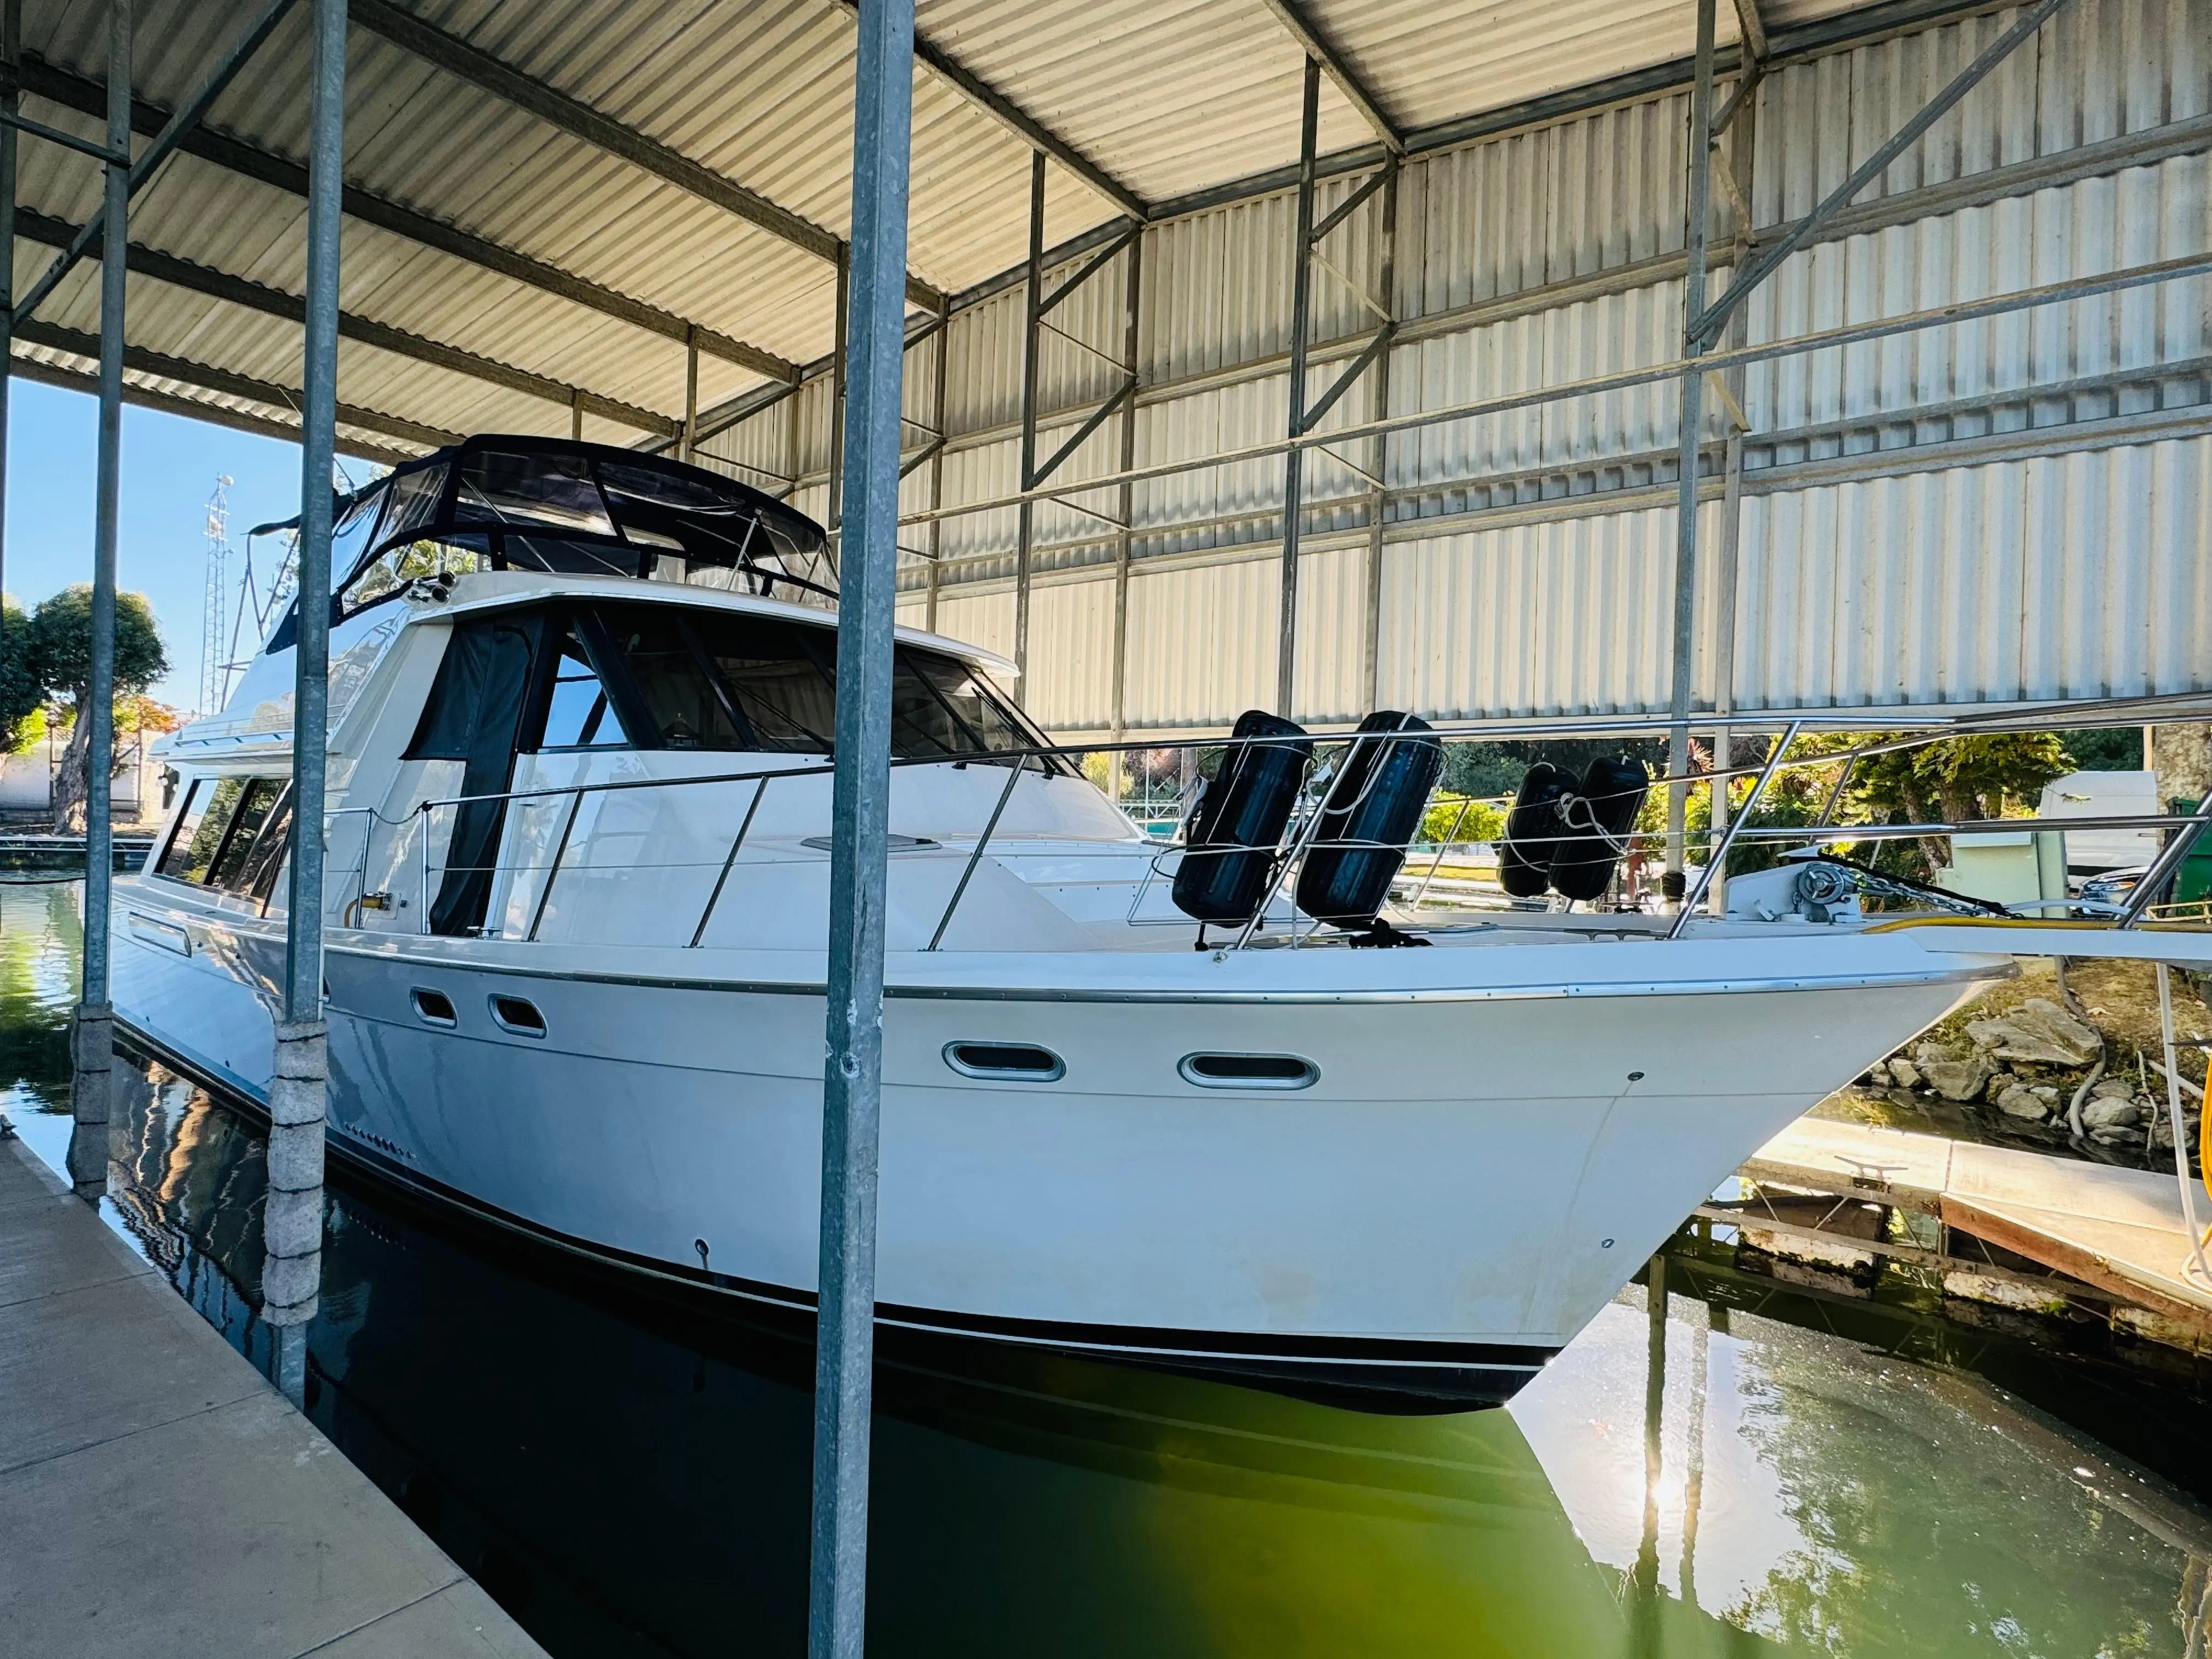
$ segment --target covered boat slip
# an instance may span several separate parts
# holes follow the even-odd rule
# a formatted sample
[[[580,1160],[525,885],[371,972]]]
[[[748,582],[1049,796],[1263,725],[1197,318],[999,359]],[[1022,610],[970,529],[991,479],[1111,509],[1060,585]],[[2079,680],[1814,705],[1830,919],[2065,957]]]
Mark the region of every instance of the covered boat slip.
[[[1102,1242],[1140,1253],[1176,1235],[1052,1172],[1103,1168],[1006,1109],[1060,1079],[971,1078],[963,1046],[1039,1036],[939,1028],[969,1002],[1078,1024],[1097,1010],[969,977],[992,1000],[899,994],[973,973],[991,953],[943,949],[1011,798],[1089,788],[1048,771],[1052,750],[1218,739],[1254,715],[1310,734],[1379,720],[1380,770],[1419,747],[1407,722],[1650,722],[1670,738],[1671,870],[1686,862],[1691,730],[1843,718],[1900,730],[1931,709],[2191,708],[2212,673],[2212,0],[1632,0],[1628,5],[0,0],[0,198],[17,270],[3,307],[11,371],[99,387],[95,617],[112,608],[126,398],[303,445],[295,635],[198,769],[233,785],[193,893],[158,869],[111,891],[105,670],[95,662],[82,1000],[73,1034],[80,1193],[96,1197],[115,1000],[198,1012],[271,1117],[264,1314],[298,1398],[316,1308],[326,1099],[347,1141],[481,1200],[709,1278],[710,1240],[666,1193],[722,1202],[714,1160],[685,1158],[728,1103],[691,1078],[658,1091],[662,1055],[600,1052],[660,1139],[626,1165],[580,1116],[550,1143],[437,1112],[439,1064],[482,1067],[475,1091],[580,1062],[615,994],[670,997],[572,974],[514,988],[602,939],[532,938],[553,908],[574,830],[619,785],[635,799],[718,787],[590,769],[684,769],[595,583],[684,595],[683,607],[764,617],[835,588],[835,704],[763,745],[757,703],[705,641],[680,639],[739,752],[828,772],[819,975],[699,994],[749,1000],[752,1030],[787,1063],[719,1149],[780,1218],[746,1241],[775,1284],[817,1290],[814,1647],[857,1655],[864,1583],[878,1147],[915,1067],[968,1109],[940,1143],[951,1208],[886,1185],[886,1300],[899,1273],[932,1285],[927,1308],[970,1307],[966,1220],[1063,1225],[1051,1252],[998,1238],[1008,1318],[1041,1258],[1098,1324],[1194,1310],[1188,1323],[1255,1337],[1378,1335],[1362,1285],[1402,1297],[1395,1327],[1543,1346],[1572,1332],[1723,1164],[1819,1093],[1818,1064],[1849,1043],[1904,1038],[2001,963],[1980,945],[1837,927],[1796,868],[1762,936],[1713,885],[1666,919],[1672,941],[1593,938],[1512,950],[1067,951],[1089,973],[1389,982],[1433,1047],[1422,975],[1576,951],[1626,1005],[1691,1009],[1704,1030],[1735,998],[1833,1037],[1778,1093],[1717,1098],[1696,1135],[1626,1099],[1648,1071],[1614,1034],[1579,1050],[1571,1126],[1632,1227],[1583,1206],[1570,1136],[1539,1147],[1571,1248],[1541,1261],[1517,1306],[1453,1313],[1455,1252],[1498,1248],[1443,1206],[1394,1204],[1404,1170],[1347,1161],[1390,1247],[1305,1307],[1255,1291],[1220,1238],[1118,1278]],[[920,763],[997,782],[939,921],[886,1012],[884,893],[900,866],[891,757],[901,670],[942,734],[963,724],[932,665],[1012,665],[966,702],[1001,718],[974,751]],[[593,567],[520,534],[486,476],[404,470],[348,520],[325,488],[342,449],[404,465],[473,434],[627,450],[571,451]],[[471,656],[528,658],[528,693],[422,731],[368,688],[459,629],[471,589],[515,598],[541,579],[535,635]],[[1391,837],[1333,835],[1320,768],[1274,769],[1275,836],[1224,830],[1210,850],[1261,893]],[[412,913],[404,884],[311,831],[367,781],[350,723],[421,775],[398,781],[415,819]],[[1325,1109],[1393,1055],[1332,1057],[1308,1085],[1218,1118],[1163,1112],[1176,1136],[1231,1125],[1252,1143],[1291,1099],[1312,1131],[1290,1143],[1324,1169],[1364,1144]],[[652,520],[667,454],[742,481],[755,528],[710,550]],[[1340,1042],[1355,1024],[1294,999],[1246,1050],[1194,1041],[1182,1064],[1094,1032],[1098,1064],[1152,1065],[1166,1090],[1212,1086],[1195,1061],[1279,1055],[1300,1021]],[[1786,990],[1714,974],[1711,1006],[1668,991],[1709,960],[1917,963],[1850,987]],[[1233,1194],[1232,1219],[1303,1271],[1314,1230],[1276,1182]],[[1351,896],[1291,895],[1316,920],[1371,917],[1367,943],[1391,939],[1371,879]],[[1449,1160],[1421,1154],[1426,1102],[1391,1145],[1406,1167],[1440,1181]],[[398,542],[410,476],[449,535]]]
[[[1431,717],[2004,702],[2197,690],[2212,646],[2203,582],[2207,491],[2203,0],[2029,6],[1718,0],[1707,90],[1700,90],[1695,0],[1583,8],[1143,3],[1115,7],[1108,38],[1073,4],[921,7],[902,429],[900,618],[1019,659],[1028,712],[1055,736],[1220,731],[1253,706],[1322,726],[1395,708]],[[350,8],[340,441],[397,460],[467,432],[538,432],[690,454],[837,529],[839,261],[847,257],[854,13],[823,0],[782,26],[735,0],[637,27],[617,0],[459,10],[383,1]],[[133,200],[125,394],[261,428],[295,428],[307,11],[141,0],[134,127],[141,149],[177,111],[187,125]],[[21,113],[82,138],[95,131],[106,56],[99,6],[25,0]],[[24,290],[88,216],[94,161],[23,137],[16,231]],[[82,379],[95,357],[96,265],[86,256],[62,274],[14,336],[23,372]],[[1682,396],[1693,394],[1695,538],[1682,534]],[[1725,317],[1680,318],[1692,260],[1713,302],[1757,274]],[[1998,47],[2004,54],[1921,131],[1914,118]],[[1686,143],[1695,103],[1717,147]]]

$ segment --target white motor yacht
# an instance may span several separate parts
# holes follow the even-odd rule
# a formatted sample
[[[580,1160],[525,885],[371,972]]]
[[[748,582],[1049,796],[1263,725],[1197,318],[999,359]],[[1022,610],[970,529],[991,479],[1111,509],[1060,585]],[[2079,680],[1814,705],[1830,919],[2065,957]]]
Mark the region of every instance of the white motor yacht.
[[[1351,744],[1252,716],[1184,845],[1163,849],[1026,722],[1002,686],[1012,665],[954,640],[898,631],[882,1118],[879,1279],[883,1326],[1210,1372],[1379,1407],[1447,1409],[1504,1401],[1574,1335],[1741,1159],[1820,1099],[2014,967],[1969,931],[1871,927],[1850,902],[1690,920],[1543,911],[1426,928],[1387,903],[1407,833],[1435,778],[1428,727],[1391,715]],[[811,1319],[817,1263],[836,617],[819,528],[769,497],[706,471],[618,449],[483,436],[405,466],[342,504],[335,542],[325,904],[332,1153],[553,1245],[800,1323]],[[283,957],[294,671],[290,623],[277,627],[226,708],[173,739],[179,798],[145,867],[116,887],[115,1006],[138,1042],[249,1103],[266,1098]]]

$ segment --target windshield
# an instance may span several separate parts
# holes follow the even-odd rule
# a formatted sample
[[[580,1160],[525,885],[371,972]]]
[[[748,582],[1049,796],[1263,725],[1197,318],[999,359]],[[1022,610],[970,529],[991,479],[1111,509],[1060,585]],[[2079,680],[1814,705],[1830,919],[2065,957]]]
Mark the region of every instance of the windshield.
[[[830,754],[835,747],[836,631],[775,616],[605,600],[496,614],[507,621],[535,617],[544,620],[520,749],[538,751],[611,748]],[[949,654],[901,642],[895,649],[892,693],[892,750],[898,759],[985,759],[1048,747],[1048,743],[977,669]],[[1049,770],[1066,774],[1066,763],[1054,757],[1040,762]]]

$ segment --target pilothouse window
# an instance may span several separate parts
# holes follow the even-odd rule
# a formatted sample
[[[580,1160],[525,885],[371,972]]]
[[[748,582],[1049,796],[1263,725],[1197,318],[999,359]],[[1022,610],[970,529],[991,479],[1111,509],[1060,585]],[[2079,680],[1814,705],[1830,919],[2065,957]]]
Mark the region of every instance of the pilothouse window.
[[[630,746],[618,716],[611,707],[609,696],[573,627],[562,639],[548,704],[542,749],[564,749]]]
[[[287,779],[197,779],[155,869],[160,876],[267,901],[285,853],[290,824],[290,789]]]

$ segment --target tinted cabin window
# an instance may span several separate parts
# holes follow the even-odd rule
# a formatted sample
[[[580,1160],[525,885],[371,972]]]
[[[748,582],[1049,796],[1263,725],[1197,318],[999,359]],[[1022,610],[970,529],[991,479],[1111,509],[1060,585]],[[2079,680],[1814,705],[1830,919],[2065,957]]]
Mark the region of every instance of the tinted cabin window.
[[[240,891],[245,866],[285,785],[277,779],[251,780],[240,796],[229,828],[205,878],[208,885]]]
[[[609,625],[609,635],[628,670],[661,747],[739,750],[757,746],[744,740],[750,722],[741,722],[737,701],[722,676],[707,658],[690,618],[667,609],[609,606],[601,612]]]
[[[591,607],[637,696],[641,746],[826,753],[832,750],[835,728],[836,632],[773,617],[611,604]],[[955,659],[902,645],[896,653],[893,686],[893,753],[900,758],[970,757],[1040,746],[1045,742],[975,673]]]
[[[285,779],[198,779],[156,870],[172,878],[267,899],[283,855],[289,827],[289,784]]]
[[[258,835],[239,869],[235,889],[267,904],[272,896],[277,876],[287,854],[292,817],[292,793],[289,781],[283,785]]]
[[[562,637],[547,699],[540,748],[565,749],[630,746],[619,716],[611,705],[609,694],[573,625]]]
[[[183,881],[204,884],[247,782],[239,778],[195,781],[191,795],[159,867],[160,873]]]

